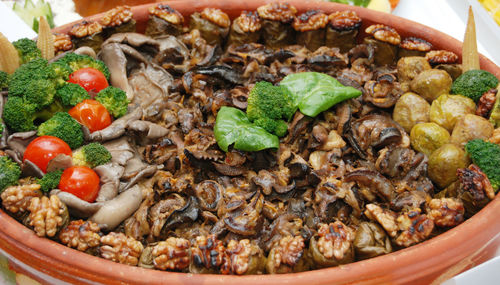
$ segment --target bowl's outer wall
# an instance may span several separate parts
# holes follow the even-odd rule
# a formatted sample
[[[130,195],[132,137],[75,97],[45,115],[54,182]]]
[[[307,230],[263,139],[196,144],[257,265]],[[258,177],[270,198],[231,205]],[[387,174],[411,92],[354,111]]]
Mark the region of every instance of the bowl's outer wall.
[[[72,284],[233,284],[245,285],[266,284],[350,284],[354,283],[365,284],[437,284],[494,256],[496,251],[500,246],[500,220],[497,215],[500,211],[500,194],[477,214],[462,224],[436,237],[415,246],[383,256],[337,267],[292,274],[274,275],[238,276],[202,275],[158,271],[122,265],[76,251],[48,239],[38,237],[31,231],[0,210],[0,250],[11,259],[12,267],[45,284],[54,283],[53,277]],[[394,27],[403,37],[416,36],[431,42],[436,49],[446,49],[461,55],[461,43],[449,36],[414,22],[387,14],[334,3],[289,0],[300,12],[311,9],[320,9],[329,13],[339,10],[355,10],[363,20],[363,29],[374,23],[381,23]],[[238,1],[224,0],[215,1],[201,0],[188,0],[184,1],[169,1],[168,5],[180,11],[186,18],[194,11],[199,11],[205,7],[221,8],[233,18],[239,15],[242,10],[254,10],[259,6],[273,1],[257,0]],[[148,17],[147,9],[150,5],[133,7],[134,17],[138,24],[138,31],[143,31]],[[493,73],[500,79],[500,68],[481,55],[480,62],[481,68]],[[66,32],[71,28],[72,23],[55,29],[56,32]],[[89,19],[96,19],[100,16],[93,16]]]

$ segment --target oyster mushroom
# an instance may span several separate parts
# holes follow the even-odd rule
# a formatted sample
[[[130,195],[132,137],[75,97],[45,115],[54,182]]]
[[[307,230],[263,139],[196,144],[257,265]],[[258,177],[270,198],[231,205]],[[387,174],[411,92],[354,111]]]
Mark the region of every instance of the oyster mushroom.
[[[135,186],[122,193],[113,199],[103,203],[99,210],[88,219],[100,225],[103,229],[107,230],[111,230],[115,228],[123,221],[134,213],[139,207],[141,203],[143,198],[142,191],[142,187],[136,184]]]

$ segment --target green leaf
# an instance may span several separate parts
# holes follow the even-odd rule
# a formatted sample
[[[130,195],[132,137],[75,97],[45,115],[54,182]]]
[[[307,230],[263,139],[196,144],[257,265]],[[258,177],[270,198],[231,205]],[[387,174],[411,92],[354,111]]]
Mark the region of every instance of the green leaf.
[[[344,86],[332,77],[326,74],[314,72],[303,72],[287,75],[280,83],[280,85],[288,89],[293,100],[293,104],[298,107],[303,114],[314,117],[322,112],[327,110],[336,104],[348,99],[359,97],[362,92],[354,88]]]
[[[363,7],[367,7],[371,0],[330,0],[328,1],[333,2],[345,4],[359,6]]]
[[[266,130],[251,123],[244,112],[236,108],[223,106],[218,112],[214,129],[214,134],[219,147],[223,150],[227,152],[230,145],[234,143],[234,148],[243,151],[257,151],[269,148],[279,148],[279,139],[278,137],[267,132]]]

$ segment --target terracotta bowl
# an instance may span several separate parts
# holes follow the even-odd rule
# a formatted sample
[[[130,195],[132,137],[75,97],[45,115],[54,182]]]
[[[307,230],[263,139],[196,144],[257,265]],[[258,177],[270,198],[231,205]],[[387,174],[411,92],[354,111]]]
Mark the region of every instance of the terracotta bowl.
[[[199,275],[157,271],[123,265],[85,254],[69,248],[48,239],[38,237],[29,229],[25,227],[0,210],[0,252],[8,257],[14,270],[21,272],[41,282],[50,284],[66,282],[73,284],[166,284],[236,284],[243,285],[266,284],[343,284],[351,283],[370,284],[422,284],[439,283],[494,256],[496,251],[500,246],[500,195],[469,220],[443,234],[412,247],[379,257],[337,267],[292,274],[241,276]],[[461,43],[451,37],[423,25],[391,15],[360,8],[325,2],[303,1],[288,0],[300,11],[311,9],[320,9],[329,13],[339,10],[355,10],[363,20],[363,28],[374,23],[381,23],[392,26],[403,36],[417,36],[430,42],[438,49],[446,49],[461,55]],[[187,16],[206,7],[214,7],[222,9],[234,18],[243,10],[253,10],[270,1],[260,0],[233,1],[229,0],[212,1],[206,0],[189,0],[185,1],[169,1],[169,5]],[[145,29],[148,4],[132,8],[140,31]],[[484,57],[480,57],[481,68],[487,70],[500,77],[500,68]],[[72,24],[54,29],[58,32],[67,32]]]

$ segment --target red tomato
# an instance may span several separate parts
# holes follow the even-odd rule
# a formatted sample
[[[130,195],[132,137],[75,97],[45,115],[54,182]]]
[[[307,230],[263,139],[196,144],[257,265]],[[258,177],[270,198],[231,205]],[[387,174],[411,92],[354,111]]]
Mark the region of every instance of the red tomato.
[[[97,197],[100,188],[99,184],[100,180],[98,175],[93,170],[88,167],[84,166],[74,166],[64,170],[61,177],[58,188],[62,191],[68,192],[88,202],[94,202]]]
[[[60,154],[72,155],[71,149],[67,143],[60,139],[56,137],[50,136],[42,136],[33,140],[27,147],[24,153],[23,160],[29,160],[40,168],[44,173],[46,172],[48,163],[55,157]]]
[[[102,104],[95,100],[84,100],[68,111],[70,115],[83,125],[87,127],[92,132],[103,129],[111,124],[111,116],[107,110]]]
[[[92,91],[96,93],[105,88],[109,86],[106,78],[103,73],[98,70],[94,68],[81,68],[70,75],[68,81],[72,83],[78,84],[84,88],[88,92]]]

